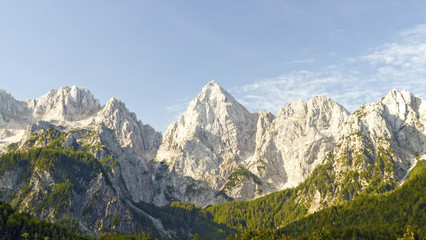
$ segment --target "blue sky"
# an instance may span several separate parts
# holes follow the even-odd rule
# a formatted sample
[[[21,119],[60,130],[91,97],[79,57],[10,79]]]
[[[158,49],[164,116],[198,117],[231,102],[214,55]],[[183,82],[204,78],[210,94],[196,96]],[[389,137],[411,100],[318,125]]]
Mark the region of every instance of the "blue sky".
[[[251,111],[269,110],[276,114],[280,107],[299,98],[307,100],[316,95],[327,95],[353,112],[364,102],[375,102],[392,88],[407,89],[416,94],[426,97],[426,1],[408,1],[382,0],[372,1],[343,1],[339,0],[311,1],[215,1],[199,0],[177,1],[111,1],[107,0],[75,1],[7,1],[0,1],[0,88],[9,90],[19,100],[36,98],[46,93],[49,89],[75,85],[89,88],[103,105],[112,96],[122,99],[130,110],[136,113],[139,119],[162,131],[183,112],[191,99],[211,80],[218,82]]]

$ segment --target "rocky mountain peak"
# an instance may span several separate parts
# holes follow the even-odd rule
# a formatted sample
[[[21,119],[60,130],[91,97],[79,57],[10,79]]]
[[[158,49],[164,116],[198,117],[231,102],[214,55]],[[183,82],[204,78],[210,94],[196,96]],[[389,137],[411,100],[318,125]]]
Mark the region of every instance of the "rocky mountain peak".
[[[138,120],[135,113],[129,111],[125,105],[120,99],[113,97],[104,105],[102,109],[98,114],[98,121],[100,121],[108,128],[112,130],[116,133],[117,139],[122,146],[132,146],[138,152],[143,153],[149,149],[158,147],[158,143],[154,146],[156,144],[151,144],[147,145],[148,142],[158,142],[158,137],[159,133],[155,132],[151,127],[147,125],[143,125],[141,121]],[[155,135],[155,139],[150,139],[154,136],[151,135]]]
[[[387,94],[379,101],[379,105],[381,105],[388,111],[390,115],[394,115],[404,121],[406,120],[411,121],[419,115],[421,111],[426,111],[426,105],[423,99],[419,96],[415,96],[407,90],[398,91],[394,89]]]
[[[90,91],[86,88],[74,86],[72,87],[64,86],[57,90],[53,89],[46,94],[36,99],[27,102],[29,108],[33,109],[33,118],[49,121],[53,120],[60,121],[78,121],[94,115],[99,111],[100,107],[99,100],[95,99]]]
[[[180,119],[177,123],[179,126],[179,134],[176,135],[177,138],[182,139],[186,137],[190,137],[197,133],[198,129],[209,132],[216,136],[223,135],[230,137],[230,133],[234,132],[234,136],[239,135],[239,132],[244,131],[250,128],[254,129],[255,125],[254,120],[249,111],[246,109],[218,84],[213,81],[203,87],[202,91],[191,101],[186,111],[181,115]],[[165,136],[170,134],[170,132],[176,130],[173,123],[166,132]]]
[[[7,90],[1,89],[0,90],[0,97],[4,98],[3,97],[5,96],[12,97],[11,92]]]
[[[291,102],[281,108],[277,115],[277,119],[278,118],[286,119],[292,117],[294,118],[301,114],[302,114],[303,117],[305,115],[307,110],[306,106],[306,102],[300,99],[293,102]]]
[[[315,167],[322,162],[327,152],[332,150],[335,145],[336,139],[343,125],[349,114],[343,107],[327,97],[320,96],[314,97],[307,102],[299,100],[290,103],[282,107],[276,117],[269,119],[273,119],[272,124],[265,124],[266,130],[261,131],[262,128],[258,125],[258,133],[263,132],[256,137],[257,141],[256,152],[251,160],[249,169],[260,176],[263,181],[267,182],[265,192],[270,192],[280,190],[284,188],[296,186],[305,179],[306,179]]]
[[[237,120],[237,118],[229,116],[230,115],[235,114],[235,112],[244,112],[245,115],[250,115],[250,113],[240,104],[225,90],[218,84],[214,80],[205,85],[202,90],[192,102],[190,103],[186,113],[197,113],[201,114],[200,117],[205,118],[206,122],[199,122],[203,125],[211,124],[215,117],[221,117],[221,115],[230,117],[235,120]]]
[[[200,93],[197,98],[201,101],[203,102],[206,101],[212,101],[218,98],[219,97],[218,101],[219,100],[226,101],[227,99],[225,98],[230,96],[230,95],[227,91],[222,88],[219,84],[214,81],[211,81],[203,87],[201,92]],[[233,99],[232,96],[231,99]]]
[[[341,147],[334,150],[336,156],[345,159],[348,152],[357,153],[358,166],[361,170],[369,160],[374,162],[376,154],[381,155],[385,149],[392,160],[392,164],[395,170],[391,174],[395,180],[400,181],[407,173],[414,162],[416,156],[423,155],[426,151],[425,118],[426,108],[423,98],[416,96],[405,90],[401,91],[394,89],[388,93],[376,104],[364,104],[350,116],[340,132],[341,137],[338,143]],[[339,167],[344,170],[347,167]],[[346,165],[343,161],[342,166]],[[364,162],[358,159],[366,160]],[[369,149],[366,153],[365,149]]]
[[[7,121],[12,118],[14,118],[18,115],[22,113],[24,111],[25,107],[23,103],[16,100],[9,91],[1,89],[0,90],[0,121]]]
[[[281,119],[279,122],[283,123],[286,122],[286,124],[290,121],[297,122],[301,124],[312,126],[319,129],[327,129],[331,127],[335,128],[341,126],[346,119],[349,115],[349,112],[342,106],[331,99],[327,97],[323,96],[315,96],[307,102],[302,101],[304,100],[299,100],[290,103],[282,107],[277,116],[277,119]],[[306,122],[301,122],[302,119]]]
[[[350,114],[345,108],[331,99],[327,97],[323,96],[316,96],[307,102],[308,115],[310,123],[314,125],[319,129],[333,129],[334,131],[338,130],[346,119],[347,119]]]
[[[99,114],[105,117],[109,117],[114,114],[118,117],[121,117],[128,116],[137,121],[136,116],[134,113],[130,113],[125,104],[123,101],[115,97],[112,97],[103,107]]]
[[[178,121],[170,125],[164,135],[162,144],[157,155],[157,159],[169,162],[169,167],[186,176],[192,176],[196,179],[202,179],[209,178],[209,182],[214,189],[224,181],[223,174],[224,169],[219,169],[219,165],[227,161],[229,165],[233,166],[238,162],[252,155],[255,147],[256,120],[255,117],[218,84],[213,81],[205,86],[195,99],[191,101],[186,112],[183,113]]]

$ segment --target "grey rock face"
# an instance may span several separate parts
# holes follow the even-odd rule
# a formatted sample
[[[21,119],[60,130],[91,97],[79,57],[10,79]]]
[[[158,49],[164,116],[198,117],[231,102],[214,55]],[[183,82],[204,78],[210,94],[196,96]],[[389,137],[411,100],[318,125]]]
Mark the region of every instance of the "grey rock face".
[[[156,161],[163,161],[168,164],[170,171],[174,171],[185,176],[189,176],[197,180],[206,181],[212,189],[219,190],[226,180],[226,178],[237,165],[254,153],[255,145],[256,124],[251,114],[228,93],[213,81],[208,84],[203,88],[201,93],[190,103],[186,112],[182,114],[179,121],[171,124],[164,135],[162,144],[157,154]]]
[[[288,187],[295,186],[306,178],[310,173],[322,160],[327,152],[332,150],[335,144],[335,138],[349,114],[344,108],[326,97],[315,97],[307,103],[300,101],[295,102],[283,107],[276,117],[266,112],[251,114],[215,82],[210,82],[190,104],[186,112],[182,114],[179,121],[172,123],[164,135],[162,144],[155,158],[159,161],[163,161],[168,164],[170,170],[195,179],[207,182],[213,190],[221,190],[234,199],[246,200]],[[233,171],[239,167],[246,168],[246,173],[254,178],[241,177],[237,182],[229,178]]]
[[[147,159],[152,160],[154,157],[162,138],[161,134],[155,131],[151,126],[142,124],[142,122],[138,120],[135,114],[130,112],[122,101],[116,98],[113,98],[108,101],[98,114],[98,119],[108,128],[114,130],[117,140],[122,147],[129,147],[138,153],[142,155]]]
[[[2,125],[7,124],[4,122],[7,122],[11,120],[17,120],[23,116],[28,110],[23,102],[18,101],[13,97],[9,91],[6,91],[2,89],[0,89],[0,125]]]
[[[392,90],[376,104],[364,104],[345,121],[339,134],[334,148],[325,162],[331,165],[327,171],[333,180],[332,185],[327,187],[332,193],[317,193],[310,204],[310,211],[313,212],[320,208],[339,203],[343,200],[350,200],[362,193],[374,192],[378,189],[382,191],[390,190],[403,183],[409,172],[419,159],[426,159],[426,135],[424,127],[426,110],[424,100],[419,96],[415,96],[408,92]]]
[[[33,100],[27,101],[28,107],[33,110],[32,116],[36,119],[49,121],[53,120],[60,121],[74,121],[84,119],[95,114],[95,113],[99,111],[100,107],[99,101],[95,99],[92,94],[88,89],[74,86],[72,88],[65,86],[57,90],[51,90],[45,95]]]
[[[399,181],[407,174],[407,170],[414,164],[414,158],[426,153],[426,138],[425,123],[426,105],[421,97],[415,96],[407,91],[398,91],[394,90],[391,91],[376,104],[365,104],[353,114],[350,117],[342,129],[340,145],[349,146],[353,149],[360,151],[364,148],[362,141],[355,141],[351,140],[355,135],[362,136],[369,140],[372,153],[375,153],[379,148],[392,150],[394,156],[395,166],[395,179]]]
[[[284,106],[266,130],[260,129],[265,133],[263,141],[257,141],[260,143],[254,156],[249,163],[252,171],[262,177],[270,188],[267,192],[280,190],[284,188],[297,186],[301,182],[307,178],[312,171],[324,158],[326,154],[334,148],[336,139],[345,121],[349,114],[343,107],[326,97],[315,97],[307,102],[297,101]]]
[[[374,149],[371,157],[383,149],[394,149],[395,178],[399,181],[406,175],[416,156],[425,154],[425,105],[423,99],[414,96],[406,91],[399,92],[394,89],[377,104],[366,104],[352,115],[340,105],[326,97],[314,97],[307,102],[295,101],[283,107],[276,117],[267,112],[251,114],[216,83],[212,82],[204,87],[202,91],[190,104],[186,112],[182,114],[180,120],[171,124],[165,134],[156,159],[165,163],[170,171],[207,183],[211,191],[219,191],[234,199],[241,200],[251,199],[272,192],[296,186],[306,179],[318,165],[322,164],[329,153],[335,153],[336,158],[340,158],[349,151],[358,154],[366,148]],[[354,136],[362,136],[363,139],[354,140]],[[202,206],[210,204],[197,201]],[[181,201],[185,197],[178,197]]]
[[[128,111],[123,102],[115,98],[110,99],[96,116],[102,127],[98,132],[101,142],[106,144],[106,148],[118,163],[117,167],[114,171],[114,177],[116,182],[122,181],[133,201],[140,201],[151,202],[154,194],[154,190],[153,181],[150,173],[151,169],[150,162],[154,157],[157,150],[161,142],[162,136],[148,125],[144,125],[141,121],[138,121],[135,114]]]

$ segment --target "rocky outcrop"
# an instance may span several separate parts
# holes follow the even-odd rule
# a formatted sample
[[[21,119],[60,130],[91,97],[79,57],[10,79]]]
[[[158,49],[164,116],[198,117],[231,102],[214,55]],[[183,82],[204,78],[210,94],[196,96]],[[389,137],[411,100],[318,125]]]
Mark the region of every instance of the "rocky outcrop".
[[[147,159],[152,160],[154,157],[161,142],[162,137],[160,133],[155,131],[151,126],[145,125],[139,120],[137,118],[135,113],[130,112],[122,101],[116,98],[111,98],[98,113],[97,117],[98,121],[104,124],[106,128],[112,129],[115,133],[117,140],[122,147],[130,147],[136,152],[142,155]]]
[[[415,96],[407,91],[399,91],[395,90],[391,91],[376,104],[364,104],[345,121],[337,139],[335,146],[325,159],[326,167],[322,169],[322,174],[326,176],[327,184],[320,186],[315,186],[317,190],[317,197],[305,198],[304,201],[311,206],[310,212],[315,211],[320,208],[350,200],[361,194],[380,193],[391,190],[402,184],[404,180],[418,159],[425,156],[426,150],[425,116],[426,112],[424,100],[419,96]]]
[[[114,170],[114,179],[116,183],[125,186],[133,201],[140,202],[138,201],[152,202],[155,193],[151,170],[150,162],[154,157],[161,142],[162,136],[148,125],[144,125],[141,121],[138,121],[135,114],[130,112],[122,101],[115,98],[111,98],[97,115],[97,120],[101,126],[97,132],[100,137],[100,142],[105,146],[104,148],[118,164]]]
[[[308,178],[317,166],[329,161],[328,157],[330,153],[337,159],[350,157],[352,162],[355,158],[364,159],[364,166],[375,162],[375,157],[384,155],[383,149],[395,151],[390,156],[393,160],[395,181],[400,181],[407,173],[415,157],[425,153],[425,105],[420,97],[416,97],[406,91],[399,92],[394,89],[376,104],[367,104],[351,115],[343,107],[327,97],[314,97],[307,102],[300,100],[290,103],[282,108],[276,116],[267,112],[251,114],[215,82],[210,82],[190,104],[187,110],[178,121],[171,124],[165,134],[156,159],[166,164],[170,172],[206,182],[212,191],[218,191],[233,199],[242,200],[251,199],[272,192],[296,186]],[[345,169],[357,168],[345,161]],[[370,155],[361,155],[370,148]],[[364,184],[370,184],[366,179]]]
[[[18,101],[13,97],[9,91],[6,91],[2,89],[0,89],[0,126],[4,126],[10,121],[16,121],[23,117],[23,116],[28,110],[23,102]]]
[[[267,192],[275,191],[290,187],[294,187],[307,178],[314,168],[321,163],[327,153],[333,149],[340,131],[349,114],[343,107],[326,97],[315,97],[307,102],[300,100],[289,104],[283,107],[279,112],[277,116],[269,125],[266,131],[263,129],[257,130],[266,133],[262,136],[259,136],[259,145],[257,145],[257,150],[253,157],[249,162],[249,169],[262,178],[269,188]]]
[[[99,111],[100,107],[99,101],[95,99],[92,94],[88,89],[74,86],[72,88],[65,86],[57,90],[55,89],[51,90],[46,94],[36,99],[27,101],[27,105],[33,111],[32,115],[35,119],[49,121],[55,120],[56,121],[75,121],[84,119],[94,115]]]
[[[170,170],[185,176],[189,176],[197,180],[206,181],[212,189],[219,190],[226,181],[226,176],[244,160],[254,154],[255,146],[256,122],[251,114],[228,93],[221,87],[216,82],[212,81],[203,88],[201,93],[193,100],[190,103],[186,112],[181,115],[179,121],[172,123],[166,131],[164,135],[162,144],[157,154],[156,160],[166,162]]]
[[[349,113],[341,106],[326,97],[315,97],[306,103],[302,101],[291,103],[281,109],[276,117],[267,112],[251,114],[215,82],[211,82],[203,88],[201,93],[190,103],[186,112],[182,114],[179,121],[172,123],[164,135],[163,142],[158,152],[156,159],[167,163],[170,170],[195,179],[207,182],[212,189],[221,191],[235,199],[249,199],[275,191],[294,186],[303,181],[322,160],[327,152],[333,149],[337,135]],[[235,172],[241,166],[246,172],[240,177],[233,176],[239,171]],[[229,177],[239,178],[237,182]]]
[[[414,162],[415,157],[422,155],[426,153],[426,136],[425,123],[426,105],[421,97],[415,96],[407,91],[398,91],[393,89],[376,104],[365,104],[352,114],[344,125],[340,135],[339,146],[345,146],[353,152],[357,152],[361,153],[366,149],[370,150],[370,154],[376,154],[381,148],[392,153],[395,170],[395,178],[398,182],[407,174],[407,170],[411,167]],[[340,147],[334,151],[343,151]],[[365,142],[369,142],[367,147]]]

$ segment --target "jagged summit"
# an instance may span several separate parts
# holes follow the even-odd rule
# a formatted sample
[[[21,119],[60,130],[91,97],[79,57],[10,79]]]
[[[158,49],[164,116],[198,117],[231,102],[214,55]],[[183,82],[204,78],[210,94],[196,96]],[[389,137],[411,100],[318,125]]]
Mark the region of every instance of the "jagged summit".
[[[408,116],[405,116],[406,112],[411,109],[415,112],[421,111],[425,111],[426,107],[423,99],[419,96],[415,96],[407,90],[398,91],[395,89],[393,89],[382,98],[379,103],[387,108],[390,113],[394,114],[403,119],[404,119]]]
[[[201,129],[205,131],[210,132],[214,135],[224,135],[230,138],[230,133],[233,132],[238,134],[242,131],[246,130],[250,127],[254,127],[254,122],[250,112],[246,109],[218,84],[212,80],[211,82],[204,86],[201,91],[190,103],[186,111],[181,115],[180,120],[170,125],[165,134],[165,136],[169,136],[171,134],[176,134],[176,137],[182,140],[195,134]],[[180,127],[176,128],[177,124]]]
[[[0,124],[2,120],[3,121],[7,121],[10,119],[15,118],[19,115],[23,114],[26,108],[24,104],[23,103],[16,100],[9,91],[6,90],[0,89]]]
[[[378,102],[385,103],[397,102],[402,103],[407,103],[411,102],[414,97],[415,99],[415,96],[410,92],[406,90],[399,91],[395,88],[391,90]]]
[[[204,86],[203,89],[204,90],[206,88],[214,87],[212,88],[217,87],[218,87],[222,88],[221,87],[215,80],[213,80],[211,81]]]
[[[202,90],[193,101],[191,101],[190,105],[188,108],[189,111],[191,106],[198,106],[202,105],[207,104],[212,107],[220,107],[225,103],[233,105],[238,108],[243,108],[245,109],[241,104],[236,101],[232,95],[231,95],[217,83],[215,81],[211,81],[202,88]]]
[[[12,96],[10,91],[9,90],[1,89],[0,87],[0,96],[2,96],[7,95]]]
[[[231,95],[216,82],[214,81],[210,81],[212,82],[207,83],[202,89],[199,95],[201,95],[203,94],[207,96],[210,96],[211,93],[213,96],[218,95],[224,95],[229,96]]]
[[[99,100],[95,99],[90,91],[86,88],[74,86],[72,87],[64,86],[57,90],[53,89],[46,94],[36,99],[27,102],[29,108],[33,109],[33,118],[49,121],[53,120],[60,121],[74,121],[83,119],[92,116],[100,110]]]
[[[172,123],[166,131],[163,138],[163,142],[157,155],[157,160],[163,160],[169,163],[170,168],[185,175],[194,176],[195,179],[208,179],[212,186],[216,188],[224,182],[222,171],[230,171],[233,167],[226,169],[220,169],[220,165],[227,160],[231,166],[236,167],[237,163],[250,156],[254,152],[255,144],[256,122],[254,117],[240,104],[216,82],[212,81],[202,88],[202,90],[190,103],[186,111],[181,116],[179,121]]]
[[[102,108],[102,109],[99,114],[102,114],[106,116],[110,115],[114,112],[127,113],[129,113],[129,111],[125,105],[125,103],[121,100],[115,97],[112,97],[111,99],[106,102],[106,103]]]

